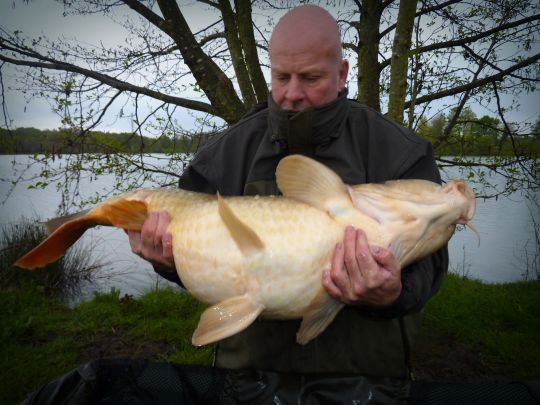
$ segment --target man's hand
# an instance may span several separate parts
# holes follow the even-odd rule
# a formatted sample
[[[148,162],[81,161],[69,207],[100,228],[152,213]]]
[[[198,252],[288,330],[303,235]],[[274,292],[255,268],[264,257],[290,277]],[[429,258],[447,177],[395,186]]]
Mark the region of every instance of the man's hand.
[[[169,214],[164,211],[162,212],[154,212],[150,213],[144,223],[140,232],[132,231],[128,231],[129,241],[133,252],[152,263],[158,265],[174,268],[174,261],[172,249],[172,235],[166,231],[170,220]]]
[[[378,247],[369,246],[366,235],[362,230],[358,230],[347,226],[343,243],[338,243],[334,253],[331,269],[323,271],[322,284],[330,296],[349,305],[363,305],[375,307],[383,307],[391,304],[399,297],[401,290],[401,267],[389,250]]]

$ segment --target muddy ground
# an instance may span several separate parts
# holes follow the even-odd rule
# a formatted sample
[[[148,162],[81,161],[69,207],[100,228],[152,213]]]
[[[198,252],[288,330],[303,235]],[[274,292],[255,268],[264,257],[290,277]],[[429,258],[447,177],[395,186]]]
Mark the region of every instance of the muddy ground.
[[[498,364],[492,360],[487,359],[479,348],[472,348],[462,343],[452,336],[437,334],[425,330],[420,337],[412,354],[412,363],[415,380],[428,382],[471,383],[504,383],[516,381],[515,371],[502,364]],[[81,364],[94,359],[103,358],[124,358],[158,360],[168,353],[172,353],[176,349],[167,342],[143,342],[128,336],[121,330],[116,330],[115,334],[103,336],[97,335],[84,339],[80,356]]]

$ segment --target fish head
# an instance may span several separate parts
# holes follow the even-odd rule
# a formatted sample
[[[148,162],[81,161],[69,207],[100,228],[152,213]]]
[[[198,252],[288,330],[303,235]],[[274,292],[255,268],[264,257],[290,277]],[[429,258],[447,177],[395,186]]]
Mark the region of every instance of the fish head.
[[[467,225],[474,215],[476,207],[476,199],[473,190],[466,184],[464,180],[459,179],[457,180],[450,180],[446,185],[442,187],[442,193],[446,194],[450,197],[450,201],[452,201],[456,204],[457,211],[462,213],[456,223],[459,224]]]
[[[443,186],[436,183],[424,180],[404,180],[392,180],[382,184],[366,184],[350,187],[350,193],[354,206],[364,214],[374,219],[379,223],[384,235],[384,244],[390,248],[395,257],[403,267],[424,257],[436,251],[446,244],[453,234],[457,224],[469,225],[475,211],[475,194],[463,180],[452,180]]]

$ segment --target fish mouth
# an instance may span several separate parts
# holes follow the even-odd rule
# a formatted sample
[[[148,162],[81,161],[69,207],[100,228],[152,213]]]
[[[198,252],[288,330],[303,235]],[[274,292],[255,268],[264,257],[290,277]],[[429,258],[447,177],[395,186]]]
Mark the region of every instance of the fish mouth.
[[[465,182],[466,181],[459,179],[461,180],[453,180],[449,181],[443,189],[444,193],[450,194],[458,198],[458,203],[464,208],[461,216],[456,223],[459,224],[467,225],[474,215],[476,208],[476,199],[475,195],[473,191]]]
[[[446,193],[457,196],[461,201],[461,203],[464,207],[463,214],[456,222],[457,224],[461,224],[470,229],[476,236],[478,241],[478,245],[480,245],[480,235],[478,229],[469,221],[473,218],[476,208],[476,198],[472,189],[466,184],[464,180],[450,180],[443,190]]]

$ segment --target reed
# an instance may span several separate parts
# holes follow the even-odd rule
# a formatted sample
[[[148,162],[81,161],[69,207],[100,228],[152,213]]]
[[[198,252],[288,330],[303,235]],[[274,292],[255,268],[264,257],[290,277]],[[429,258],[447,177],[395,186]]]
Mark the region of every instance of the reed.
[[[15,288],[26,288],[42,290],[47,296],[59,298],[65,301],[75,298],[80,294],[83,286],[94,282],[98,271],[103,265],[91,258],[89,249],[80,244],[74,246],[65,256],[55,263],[51,263],[44,268],[33,271],[24,270],[13,265],[17,259],[40,243],[46,236],[46,231],[38,220],[23,218],[17,222],[5,225],[0,228],[0,288],[4,289]]]

